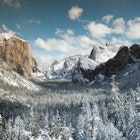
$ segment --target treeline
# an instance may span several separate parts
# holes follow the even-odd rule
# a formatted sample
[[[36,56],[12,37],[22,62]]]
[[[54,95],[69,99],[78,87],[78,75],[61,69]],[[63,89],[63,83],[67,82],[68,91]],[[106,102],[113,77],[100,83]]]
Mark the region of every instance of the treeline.
[[[10,106],[3,101],[0,109],[1,113],[0,118],[0,138],[4,140],[61,140],[59,139],[66,140],[140,140],[140,88],[138,85],[137,89],[128,91],[124,93],[119,92],[118,83],[114,82],[114,76],[111,85],[111,89],[107,90],[106,91],[102,89],[86,90],[82,93],[78,92],[79,91],[60,90],[53,92],[53,90],[47,91],[43,91],[30,93],[30,92],[15,93],[16,97],[16,105],[14,104],[15,102],[11,102]],[[7,112],[12,112],[9,114],[4,115]],[[4,108],[8,109],[4,112]],[[14,111],[12,115],[13,109]],[[6,115],[10,115],[8,117]],[[7,102],[7,100],[4,101]]]

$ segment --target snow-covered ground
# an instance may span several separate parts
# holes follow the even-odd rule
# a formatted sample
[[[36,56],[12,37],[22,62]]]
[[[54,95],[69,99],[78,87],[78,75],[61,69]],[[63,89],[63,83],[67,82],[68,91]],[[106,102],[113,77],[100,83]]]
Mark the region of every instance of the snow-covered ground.
[[[42,72],[36,72],[31,74],[33,80],[38,81],[42,81],[47,80],[47,79]]]

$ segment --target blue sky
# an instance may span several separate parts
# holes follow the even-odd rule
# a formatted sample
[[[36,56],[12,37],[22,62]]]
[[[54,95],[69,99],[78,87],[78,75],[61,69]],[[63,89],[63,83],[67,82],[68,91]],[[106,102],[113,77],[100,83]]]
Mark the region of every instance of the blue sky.
[[[39,63],[46,63],[46,64],[55,59],[60,59],[69,56],[82,53],[89,53],[93,45],[97,43],[104,44],[107,42],[112,44],[123,45],[128,45],[134,42],[139,43],[140,41],[140,12],[139,8],[140,2],[139,0],[0,0],[0,33],[7,32],[22,38],[26,40],[30,43],[32,53],[37,59]]]

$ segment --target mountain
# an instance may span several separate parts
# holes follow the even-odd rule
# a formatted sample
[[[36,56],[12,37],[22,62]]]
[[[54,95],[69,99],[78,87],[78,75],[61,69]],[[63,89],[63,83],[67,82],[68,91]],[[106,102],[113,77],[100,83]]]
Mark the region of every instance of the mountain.
[[[84,68],[80,66],[78,64],[76,68],[75,66],[75,71],[73,75],[73,82],[82,81],[88,81],[88,83],[93,81],[95,77],[96,76],[100,74],[106,76],[116,75],[117,74],[127,66],[127,65],[135,63],[140,60],[140,45],[136,44],[134,44],[129,48],[126,46],[122,46],[113,58],[111,58],[107,61],[98,65],[95,69],[91,68],[82,69]],[[94,56],[93,54],[95,53],[93,49],[90,55],[90,58],[94,58],[96,57],[91,57],[91,55]],[[77,79],[77,76],[77,75],[81,74],[80,78],[79,80],[79,75]]]
[[[72,74],[74,69],[75,64],[77,63],[79,59],[82,55],[75,55],[77,56],[72,56],[64,59],[58,62],[59,61],[54,61],[46,70],[44,73],[47,78],[50,79],[70,79],[72,78]]]
[[[10,67],[10,68],[14,70],[20,74],[28,79],[32,78],[31,77],[31,73],[37,71],[37,65],[36,61],[31,55],[29,51],[29,46],[28,42],[15,36],[9,36],[8,33],[2,33],[4,34],[0,34],[0,59],[4,60]]]
[[[32,90],[37,90],[40,88],[29,80],[34,79],[40,79],[39,74],[33,74],[37,72],[38,72],[36,59],[32,57],[29,50],[29,46],[28,42],[22,39],[15,36],[10,36],[10,34],[6,33],[2,33],[4,34],[0,34],[0,82],[5,84],[8,85],[16,87],[24,88]]]
[[[79,55],[66,58],[59,62],[56,61],[47,69],[46,74],[50,79],[56,79],[56,80],[40,81],[41,89],[30,81],[26,79],[11,68],[4,59],[0,59],[0,134],[0,139],[41,140],[45,139],[54,140],[62,139],[77,140],[88,140],[92,139],[105,140],[140,140],[140,88],[139,84],[140,80],[140,45],[135,44],[130,47],[125,46],[113,49],[113,46],[94,46],[90,54],[88,55]],[[74,84],[69,80],[57,80],[59,79],[67,79],[70,78],[76,82],[83,82],[89,84]],[[42,77],[39,73],[31,73],[31,76],[34,80],[37,76]],[[31,90],[25,90],[25,88],[29,89]]]
[[[75,67],[79,64],[84,69],[88,68],[89,69],[93,69],[93,66],[95,69],[95,65],[99,65],[101,63],[105,62],[109,59],[115,56],[116,52],[120,49],[119,48],[118,46],[110,45],[103,46],[99,45],[94,45],[90,55],[77,55],[69,57],[66,58],[60,61],[55,61],[47,68],[44,71],[45,76],[49,79],[72,79],[74,71],[75,71]],[[93,58],[94,58],[94,60],[90,60]],[[90,64],[91,62],[91,66]]]

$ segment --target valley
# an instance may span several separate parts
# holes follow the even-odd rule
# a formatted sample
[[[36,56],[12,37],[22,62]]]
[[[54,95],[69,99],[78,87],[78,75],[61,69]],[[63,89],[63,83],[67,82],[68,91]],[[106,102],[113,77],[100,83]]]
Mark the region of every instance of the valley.
[[[140,64],[139,60],[140,46],[136,44],[129,48],[125,47],[121,47],[115,55],[115,51],[112,50],[114,46],[107,47],[103,46],[101,50],[99,46],[93,46],[99,48],[94,53],[94,47],[90,56],[86,55],[78,55],[66,58],[61,61],[52,63],[48,68],[44,68],[43,74],[38,68],[34,58],[34,63],[30,57],[32,55],[25,56],[29,58],[28,64],[30,69],[24,70],[24,64],[20,69],[24,73],[20,73],[18,65],[21,61],[20,59],[17,61],[10,61],[14,58],[9,58],[8,64],[5,59],[1,58],[0,63],[0,139],[5,140],[74,140],[139,140],[140,138],[139,132],[140,120]],[[100,56],[105,58],[104,62]],[[16,42],[21,42],[20,41],[16,38]],[[113,67],[113,71],[109,71],[112,69]],[[14,50],[17,54],[16,50]]]
[[[97,139],[104,140],[105,137],[107,140],[114,139],[128,140],[131,139],[139,139],[139,129],[140,93],[140,89],[139,85],[131,85],[135,81],[130,81],[133,79],[126,79],[121,76],[121,79],[113,77],[107,78],[101,81],[99,80],[95,81],[92,85],[74,84],[70,81],[66,81],[54,80],[48,81],[41,83],[37,83],[42,87],[40,90],[36,91],[6,86],[6,89],[0,91],[0,107],[1,105],[0,113],[3,117],[2,121],[5,125],[6,131],[2,133],[2,137],[6,139],[15,139],[19,138],[21,140],[31,139],[38,140],[48,139],[52,140],[57,139],[71,140],[92,139]],[[122,83],[116,84],[120,81],[125,82],[126,84],[125,87],[120,85]],[[128,88],[126,85],[130,85]]]

